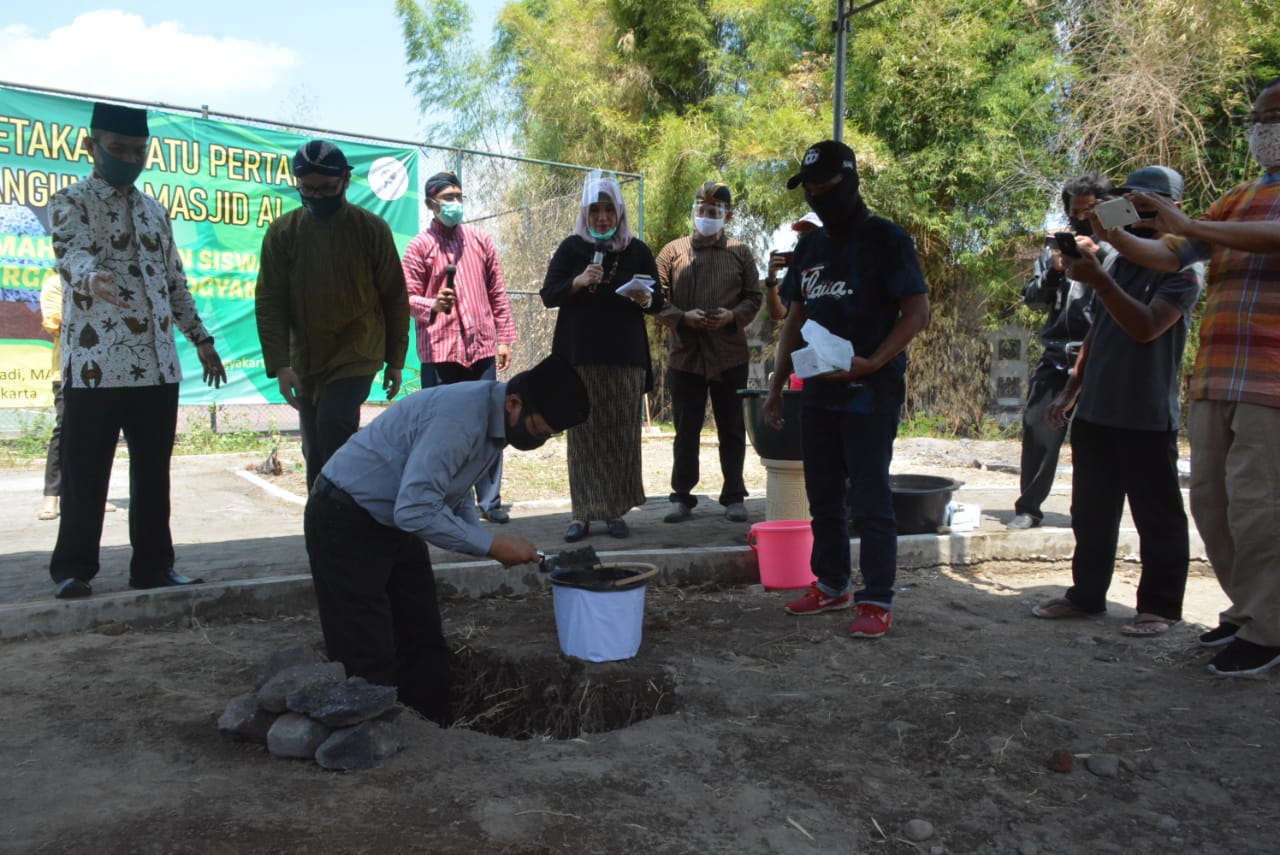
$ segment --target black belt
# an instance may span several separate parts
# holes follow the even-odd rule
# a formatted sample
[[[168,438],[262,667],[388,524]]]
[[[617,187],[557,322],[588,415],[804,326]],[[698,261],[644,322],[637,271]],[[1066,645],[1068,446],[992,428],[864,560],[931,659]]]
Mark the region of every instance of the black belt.
[[[351,495],[321,474],[316,477],[312,491],[312,495],[325,497],[342,506],[350,509],[363,510],[359,504]]]

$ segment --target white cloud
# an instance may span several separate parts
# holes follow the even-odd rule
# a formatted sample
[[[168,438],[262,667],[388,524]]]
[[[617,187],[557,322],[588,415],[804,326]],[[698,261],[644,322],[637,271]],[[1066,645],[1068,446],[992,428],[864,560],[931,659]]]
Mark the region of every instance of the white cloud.
[[[41,35],[22,25],[0,27],[0,80],[127,99],[162,101],[178,105],[192,106],[238,95],[265,91],[280,86],[283,78],[300,63],[295,51],[278,45],[233,38],[187,33],[175,20],[149,24],[141,17],[118,10],[102,10],[79,14],[70,24]]]

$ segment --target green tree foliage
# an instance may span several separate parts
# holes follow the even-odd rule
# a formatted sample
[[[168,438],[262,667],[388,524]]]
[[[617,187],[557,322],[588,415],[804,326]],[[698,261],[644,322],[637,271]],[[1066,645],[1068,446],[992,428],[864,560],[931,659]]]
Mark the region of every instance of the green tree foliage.
[[[1278,68],[1280,38],[1273,0],[888,0],[852,19],[843,135],[858,154],[865,195],[874,210],[901,224],[915,237],[935,307],[935,324],[914,349],[911,409],[944,410],[956,430],[975,431],[986,399],[984,332],[1015,312],[1022,280],[1036,251],[1046,212],[1058,216],[1058,191],[1065,178],[1091,167],[1117,178],[1133,165],[1162,160],[1187,173],[1202,200],[1249,171],[1240,133],[1228,120],[1245,109],[1244,84]],[[473,110],[461,129],[481,128],[488,105],[504,104],[505,133],[524,156],[608,167],[645,174],[645,239],[656,248],[689,230],[691,200],[697,184],[714,177],[732,186],[737,207],[733,233],[762,250],[774,228],[805,211],[801,193],[783,187],[809,143],[831,136],[835,0],[514,0],[502,10],[494,46],[482,61],[444,50],[470,23],[460,0],[398,0],[413,77],[426,110]],[[450,103],[435,82],[456,82]]]
[[[434,117],[427,127],[428,141],[440,145],[483,148],[502,153],[513,126],[514,106],[504,88],[504,71],[498,50],[482,51],[473,48],[470,41],[471,13],[464,0],[395,0],[396,13],[401,22],[407,61],[411,67],[407,82],[417,97],[424,117]]]
[[[1198,212],[1229,187],[1253,175],[1246,136],[1231,120],[1246,112],[1258,85],[1280,73],[1280,37],[1274,0],[1079,0],[1068,5],[1063,31],[1071,75],[1064,98],[1078,159],[1117,178],[1138,167],[1158,162],[1178,169],[1188,180],[1188,208]]]

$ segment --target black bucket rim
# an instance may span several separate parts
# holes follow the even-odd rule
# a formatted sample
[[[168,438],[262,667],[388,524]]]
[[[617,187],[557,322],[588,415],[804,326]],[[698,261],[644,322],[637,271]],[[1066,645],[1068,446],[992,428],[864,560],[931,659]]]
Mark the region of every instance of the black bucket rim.
[[[910,473],[898,473],[890,476],[890,486],[893,493],[908,495],[918,495],[938,493],[953,492],[963,487],[963,482],[946,476],[941,476]],[[909,479],[917,479],[922,482],[928,482],[928,486],[922,483],[912,484]]]
[[[616,562],[581,568],[553,568],[548,575],[550,583],[555,586],[602,593],[616,593],[632,591],[644,586],[647,582],[658,574],[659,568],[654,564],[642,562]],[[571,581],[565,578],[570,574],[593,573],[610,570],[635,571],[625,575]]]

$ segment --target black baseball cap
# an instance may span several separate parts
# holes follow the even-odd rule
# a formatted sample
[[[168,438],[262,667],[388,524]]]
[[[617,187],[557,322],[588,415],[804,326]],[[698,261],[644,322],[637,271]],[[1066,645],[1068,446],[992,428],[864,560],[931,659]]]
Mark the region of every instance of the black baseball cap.
[[[795,189],[801,182],[824,183],[840,173],[857,175],[855,152],[845,144],[834,140],[825,140],[810,147],[803,157],[800,171],[789,179],[786,185],[788,189]]]

